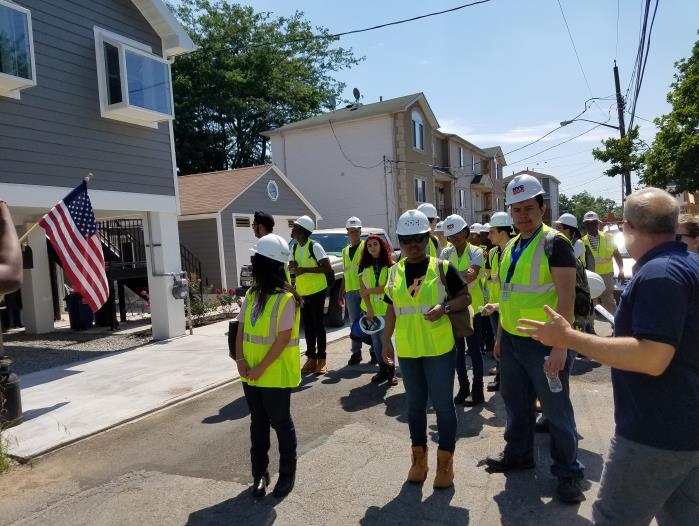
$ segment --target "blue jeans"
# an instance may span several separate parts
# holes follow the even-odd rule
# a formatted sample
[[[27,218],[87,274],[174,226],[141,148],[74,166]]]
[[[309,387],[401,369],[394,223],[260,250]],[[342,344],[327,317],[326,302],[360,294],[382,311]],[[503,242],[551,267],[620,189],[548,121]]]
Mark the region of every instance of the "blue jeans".
[[[482,315],[478,314],[473,317],[473,324],[474,334],[466,338],[466,343],[468,347],[468,353],[471,359],[473,371],[473,384],[483,384],[483,357],[481,353],[482,331],[483,320]],[[464,386],[468,385],[468,379],[466,363],[466,349],[464,343],[464,338],[455,338],[456,342],[456,369],[459,385]]]
[[[378,363],[383,364],[382,349],[384,329],[376,333],[371,335],[372,345],[372,349]]]
[[[361,297],[359,291],[345,291],[345,301],[348,314],[349,315],[351,325],[363,315],[361,309]],[[358,340],[353,339],[351,345],[351,353],[356,353],[361,352],[362,342]]]
[[[545,357],[549,355],[551,349],[530,338],[514,336],[503,330],[501,340],[501,354],[499,370],[501,376],[500,391],[505,404],[507,417],[504,437],[506,442],[505,453],[508,457],[524,462],[532,460],[534,449],[535,399],[540,399],[543,413],[549,421],[550,429],[550,449],[553,462],[551,473],[558,478],[582,478],[584,474],[584,466],[577,460],[578,441],[573,409],[569,394],[569,377],[573,356],[569,351],[565,367],[559,374],[564,391],[557,393],[551,393],[543,367]]]
[[[457,422],[455,408],[453,400],[453,390],[455,367],[455,352],[452,350],[445,354],[434,357],[410,358],[398,358],[408,403],[408,420],[412,446],[427,446],[427,400],[429,395],[436,413],[438,432],[438,449],[453,452],[455,448]]]

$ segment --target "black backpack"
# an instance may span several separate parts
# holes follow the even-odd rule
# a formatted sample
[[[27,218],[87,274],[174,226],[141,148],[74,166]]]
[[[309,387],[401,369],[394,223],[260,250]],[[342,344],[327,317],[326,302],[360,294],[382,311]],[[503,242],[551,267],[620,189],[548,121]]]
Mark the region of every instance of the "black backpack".
[[[577,317],[587,318],[592,312],[592,303],[590,291],[585,268],[579,259],[575,257],[576,265],[576,282],[574,308],[574,315]],[[545,235],[544,250],[547,257],[551,256],[553,248],[553,241],[558,234],[554,229]]]

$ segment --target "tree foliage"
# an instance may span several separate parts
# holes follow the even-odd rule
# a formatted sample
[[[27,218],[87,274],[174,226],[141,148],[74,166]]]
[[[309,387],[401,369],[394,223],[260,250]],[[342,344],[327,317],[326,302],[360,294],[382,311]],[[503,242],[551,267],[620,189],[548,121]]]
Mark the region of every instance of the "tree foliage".
[[[621,217],[621,207],[612,199],[600,197],[595,197],[586,191],[576,194],[571,197],[561,194],[559,198],[559,207],[560,213],[572,213],[578,220],[579,226],[582,227],[582,222],[584,214],[589,211],[595,211],[602,219],[607,216],[610,211],[617,217]]]
[[[672,90],[667,96],[667,101],[672,107],[672,112],[655,119],[655,124],[660,128],[646,156],[646,169],[643,181],[647,184],[661,187],[674,186],[673,191],[699,191],[699,39],[694,45],[691,57],[675,63],[677,71],[674,76],[675,80],[671,85]]]
[[[332,101],[344,90],[344,85],[333,78],[332,73],[359,63],[352,50],[333,46],[334,38],[310,38],[314,35],[330,35],[327,29],[312,26],[300,11],[289,17],[274,18],[270,13],[256,12],[250,7],[217,0],[182,0],[172,9],[183,24],[198,48],[195,52],[176,59],[172,69],[176,119],[174,126],[178,167],[183,174],[229,169],[265,163],[268,159],[267,138],[260,136],[262,131],[317,114],[324,108],[331,109]]]
[[[626,173],[636,172],[642,177],[644,170],[644,152],[647,148],[647,144],[639,138],[639,130],[637,125],[623,138],[609,138],[602,141],[603,148],[597,148],[593,149],[592,154],[594,158],[600,161],[611,163],[611,166],[603,172],[610,177],[622,176]]]

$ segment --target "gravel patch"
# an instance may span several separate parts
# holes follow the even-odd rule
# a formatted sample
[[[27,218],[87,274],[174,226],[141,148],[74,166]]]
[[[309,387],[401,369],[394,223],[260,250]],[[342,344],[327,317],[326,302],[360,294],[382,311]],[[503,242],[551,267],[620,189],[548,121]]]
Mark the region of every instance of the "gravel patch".
[[[59,332],[45,335],[29,335],[23,334],[5,335],[4,354],[13,360],[12,369],[20,376],[41,370],[64,365],[134,348],[152,342],[151,334],[128,334]]]

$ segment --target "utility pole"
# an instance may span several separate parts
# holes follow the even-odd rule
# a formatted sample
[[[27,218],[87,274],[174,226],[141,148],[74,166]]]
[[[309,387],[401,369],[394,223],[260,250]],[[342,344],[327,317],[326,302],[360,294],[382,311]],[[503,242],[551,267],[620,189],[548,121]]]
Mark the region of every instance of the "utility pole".
[[[619,130],[621,139],[624,139],[626,135],[625,131],[624,112],[624,101],[622,97],[621,92],[618,68],[615,60],[613,69],[615,82],[618,116]],[[622,204],[625,197],[632,193],[630,173],[627,169],[623,174],[623,181],[622,186],[623,190],[622,195]]]

